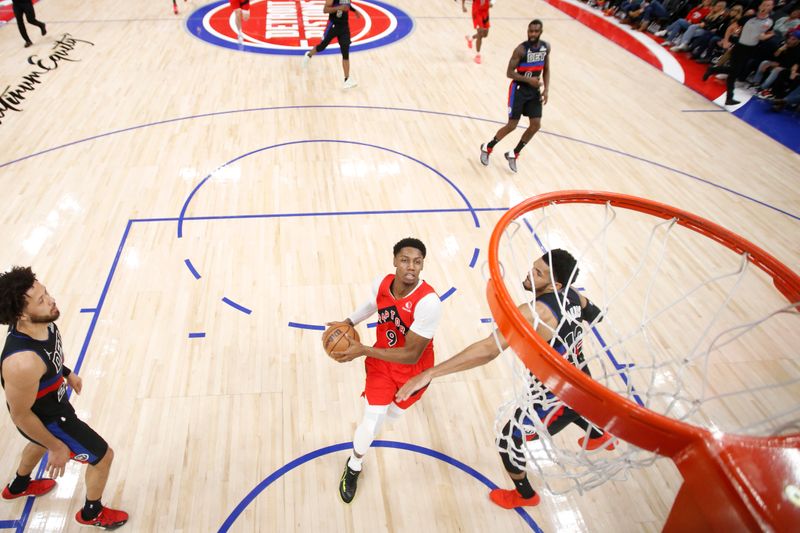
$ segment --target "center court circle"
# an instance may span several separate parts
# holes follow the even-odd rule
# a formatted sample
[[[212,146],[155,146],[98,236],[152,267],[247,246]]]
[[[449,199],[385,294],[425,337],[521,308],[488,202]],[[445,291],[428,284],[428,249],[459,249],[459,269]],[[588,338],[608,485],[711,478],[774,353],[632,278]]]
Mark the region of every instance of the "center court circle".
[[[250,19],[243,22],[243,45],[239,45],[233,10],[227,0],[217,0],[194,11],[186,20],[186,27],[192,35],[208,43],[225,48],[265,54],[288,55],[300,55],[321,41],[329,18],[323,11],[325,0],[258,0],[250,2]],[[353,4],[362,16],[349,15],[352,42],[350,50],[354,52],[366,50],[391,44],[407,36],[413,28],[413,21],[408,14],[394,6],[375,0],[358,1]],[[338,53],[338,43],[332,43],[328,50],[320,53]]]

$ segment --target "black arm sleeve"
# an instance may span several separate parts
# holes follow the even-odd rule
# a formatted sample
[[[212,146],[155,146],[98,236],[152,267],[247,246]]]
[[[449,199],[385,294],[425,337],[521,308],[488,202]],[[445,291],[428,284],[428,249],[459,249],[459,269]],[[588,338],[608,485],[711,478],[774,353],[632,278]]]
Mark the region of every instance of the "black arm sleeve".
[[[62,365],[62,374],[65,378],[69,376],[72,372],[72,370],[64,365],[63,367]]]
[[[597,306],[587,299],[587,305],[582,308],[581,315],[581,319],[589,323],[594,322],[599,315],[602,321],[601,310]]]

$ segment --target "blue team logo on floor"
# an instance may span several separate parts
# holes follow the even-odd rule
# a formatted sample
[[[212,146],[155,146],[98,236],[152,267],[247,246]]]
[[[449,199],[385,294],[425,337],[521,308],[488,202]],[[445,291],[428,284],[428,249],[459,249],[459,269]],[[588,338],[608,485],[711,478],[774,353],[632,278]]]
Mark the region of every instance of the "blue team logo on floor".
[[[227,0],[222,0],[203,6],[188,17],[186,24],[190,33],[209,43],[231,49],[265,54],[300,55],[321,41],[330,16],[323,12],[325,0],[263,0],[250,2],[249,18],[242,23],[241,45],[236,24],[234,11]],[[409,15],[395,7],[376,0],[352,2],[352,9],[357,10],[360,17],[351,12],[349,16],[352,43],[350,50],[354,52],[387,45],[406,37],[413,28],[413,22]],[[335,40],[324,53],[339,53],[338,45]]]

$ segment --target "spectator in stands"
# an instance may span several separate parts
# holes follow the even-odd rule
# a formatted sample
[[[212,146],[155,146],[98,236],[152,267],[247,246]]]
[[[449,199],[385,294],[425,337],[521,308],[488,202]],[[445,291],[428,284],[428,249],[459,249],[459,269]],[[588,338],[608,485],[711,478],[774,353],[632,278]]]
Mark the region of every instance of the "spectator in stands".
[[[753,84],[759,86],[759,90],[758,97],[764,99],[771,99],[773,95],[772,86],[779,76],[783,71],[800,62],[800,29],[788,34],[784,42],[775,53],[772,59],[762,61],[757,70],[753,78]]]
[[[730,38],[726,38],[726,33],[730,29],[730,35],[735,34],[737,39],[741,27],[738,23],[742,16],[744,9],[741,4],[737,4],[730,8],[722,25],[713,32],[708,34],[703,34],[697,37],[692,44],[692,57],[700,63],[711,63],[713,59],[732,46]]]
[[[702,77],[705,81],[711,74],[724,72],[728,74],[726,82],[727,93],[725,105],[735,105],[741,102],[734,99],[735,82],[749,73],[749,64],[755,56],[759,44],[773,36],[772,28],[773,22],[770,16],[774,4],[773,0],[763,0],[760,5],[756,14],[744,17],[741,21],[741,30],[738,40],[733,46],[729,66],[710,66]]]
[[[715,32],[725,24],[726,19],[727,5],[725,0],[719,0],[714,5],[709,14],[699,23],[690,25],[688,29],[684,32],[678,40],[676,45],[671,48],[672,51],[677,52],[688,51],[691,47],[692,40],[706,34]]]
[[[674,45],[681,33],[685,32],[692,24],[698,24],[710,13],[712,0],[703,0],[701,4],[690,11],[685,18],[676,20],[671,24],[666,29],[656,33],[656,36],[665,36],[666,40],[663,44],[666,46]]]

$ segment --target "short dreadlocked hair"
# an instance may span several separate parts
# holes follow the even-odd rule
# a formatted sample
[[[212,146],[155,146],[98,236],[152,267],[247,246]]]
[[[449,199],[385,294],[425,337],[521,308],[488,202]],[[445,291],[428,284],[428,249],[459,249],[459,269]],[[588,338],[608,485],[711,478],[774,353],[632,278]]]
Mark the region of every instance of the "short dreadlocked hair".
[[[26,294],[31,288],[36,280],[36,276],[32,271],[31,267],[25,267],[15,266],[11,270],[0,275],[0,323],[5,325],[14,324],[18,321],[22,313],[26,303]]]

